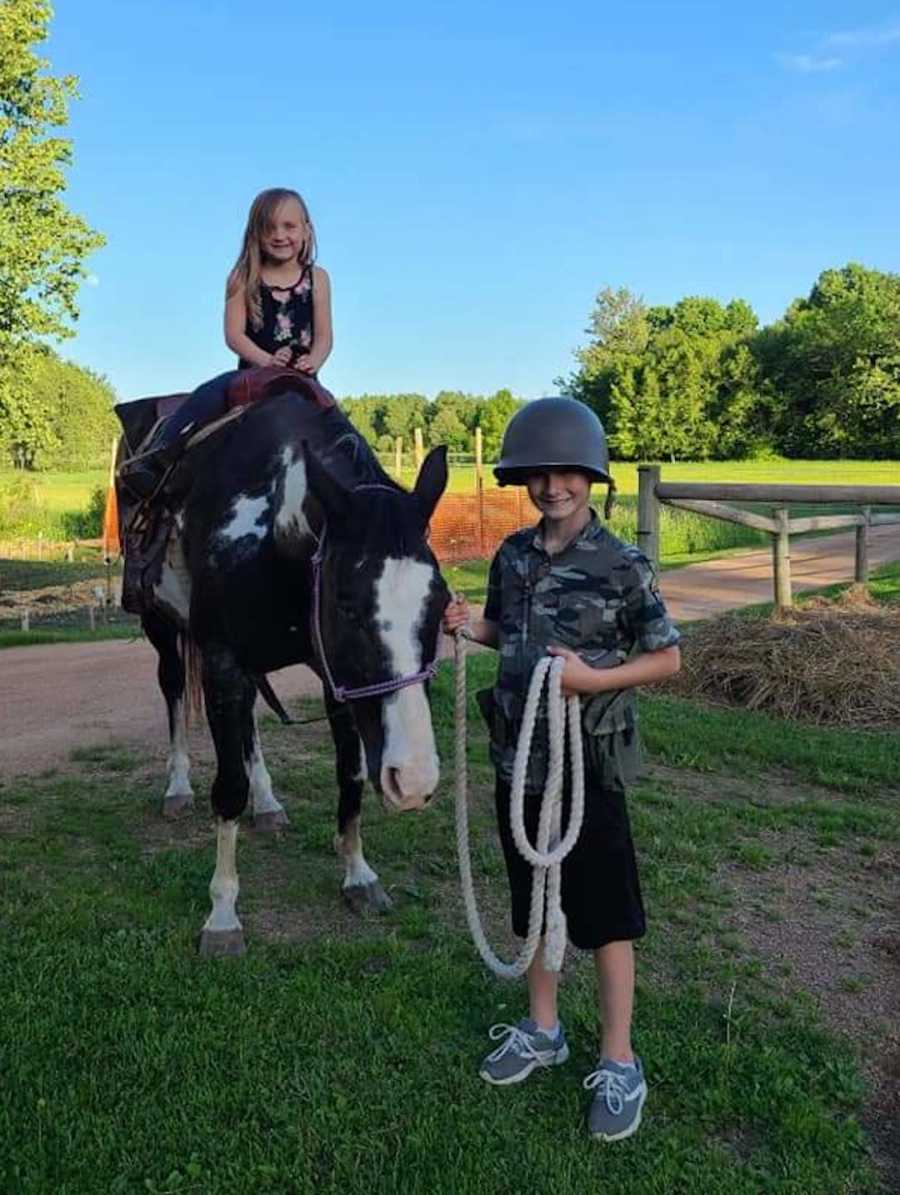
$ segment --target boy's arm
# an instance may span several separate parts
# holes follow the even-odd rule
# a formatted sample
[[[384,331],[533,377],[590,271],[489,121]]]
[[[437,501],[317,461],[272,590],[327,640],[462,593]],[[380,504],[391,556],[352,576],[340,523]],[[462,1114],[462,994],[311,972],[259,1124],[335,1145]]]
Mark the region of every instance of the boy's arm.
[[[499,643],[499,628],[497,623],[484,618],[470,620],[468,627],[468,637],[479,644],[496,649]]]
[[[606,691],[624,689],[657,682],[677,673],[680,668],[680,650],[677,644],[656,650],[643,652],[617,667],[605,669],[594,668],[582,661],[574,651],[561,647],[548,647],[548,654],[566,658],[566,664],[562,679],[562,691],[564,696],[577,695],[590,695]]]
[[[499,642],[499,628],[496,622],[483,618],[472,618],[469,605],[464,596],[460,595],[452,600],[445,609],[442,622],[443,631],[452,636],[459,628],[464,628],[468,638],[485,646],[496,648]]]
[[[636,549],[628,553],[629,568],[625,578],[625,619],[631,640],[639,651],[622,664],[608,669],[598,669],[586,664],[571,650],[564,648],[549,648],[550,653],[567,657],[562,683],[564,694],[591,694],[654,683],[673,675],[680,670],[679,633],[670,620],[658,588],[654,569]]]

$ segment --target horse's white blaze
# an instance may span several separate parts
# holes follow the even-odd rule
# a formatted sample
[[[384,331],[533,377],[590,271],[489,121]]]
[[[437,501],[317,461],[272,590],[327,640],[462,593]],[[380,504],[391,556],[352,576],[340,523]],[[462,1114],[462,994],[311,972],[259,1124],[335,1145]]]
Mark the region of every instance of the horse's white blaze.
[[[275,514],[274,527],[276,541],[282,548],[297,545],[311,536],[312,532],[303,512],[302,506],[307,490],[307,484],[305,462],[302,456],[294,456],[292,449],[286,448],[282,456],[283,474],[283,490],[281,502]]]
[[[253,752],[247,765],[252,811],[254,816],[266,813],[275,813],[283,811],[283,807],[273,794],[271,779],[264,760],[254,715]]]
[[[349,822],[343,834],[336,836],[335,845],[338,852],[343,856],[345,863],[345,874],[342,887],[346,888],[370,885],[378,881],[377,873],[368,865],[363,855],[358,815]]]
[[[239,884],[236,866],[236,842],[238,825],[236,821],[217,820],[217,848],[216,867],[209,889],[212,905],[212,910],[203,928],[212,932],[226,932],[242,928],[236,913],[236,903],[239,891]]]
[[[191,581],[183,551],[180,535],[180,526],[176,524],[170,535],[159,580],[153,589],[154,600],[161,608],[183,626],[188,622],[191,593]]]
[[[358,772],[353,778],[358,781],[365,782],[368,778],[368,765],[364,743],[360,737],[359,742],[359,768]]]
[[[382,761],[382,790],[391,803],[402,808],[420,806],[436,787],[440,775],[428,703],[423,684],[401,688],[384,699],[382,716],[385,743]],[[393,674],[398,677],[418,673],[429,661],[422,661],[418,631],[424,616],[433,574],[431,565],[408,559],[388,559],[376,586],[376,615],[381,639],[388,653]]]
[[[265,534],[265,525],[259,521],[269,507],[268,494],[258,498],[251,498],[243,494],[236,497],[231,508],[231,518],[217,531],[220,537],[234,542],[248,535],[260,540]]]
[[[163,799],[179,796],[194,796],[190,780],[190,761],[187,749],[187,738],[184,714],[184,699],[179,699],[173,702],[172,717],[174,728],[170,744],[170,752],[167,765],[167,788]]]

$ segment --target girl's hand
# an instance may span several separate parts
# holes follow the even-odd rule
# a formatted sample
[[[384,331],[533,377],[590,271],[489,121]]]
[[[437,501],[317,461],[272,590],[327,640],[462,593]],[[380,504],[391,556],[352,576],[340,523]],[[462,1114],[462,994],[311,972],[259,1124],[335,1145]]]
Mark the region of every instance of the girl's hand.
[[[592,694],[619,686],[605,683],[607,673],[614,670],[595,669],[584,663],[573,650],[562,647],[550,646],[547,650],[550,655],[564,658],[566,662],[561,681],[561,692],[564,697]]]
[[[467,626],[470,620],[470,610],[466,598],[461,594],[455,596],[445,609],[442,621],[442,628],[446,634],[453,635],[459,628]]]
[[[273,365],[282,366],[287,366],[291,362],[292,350],[289,346],[283,346],[270,356]]]
[[[298,371],[308,374],[314,374],[318,367],[309,354],[304,354],[297,357],[293,366]]]

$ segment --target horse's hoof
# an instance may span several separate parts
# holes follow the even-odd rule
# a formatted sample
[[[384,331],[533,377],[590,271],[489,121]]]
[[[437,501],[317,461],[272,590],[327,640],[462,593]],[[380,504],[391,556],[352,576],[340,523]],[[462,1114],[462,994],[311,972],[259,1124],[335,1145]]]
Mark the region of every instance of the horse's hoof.
[[[193,793],[184,793],[164,797],[162,812],[164,817],[168,819],[176,819],[192,811],[194,806],[194,800]]]
[[[390,910],[394,906],[392,901],[379,881],[375,881],[369,884],[348,886],[342,889],[343,898],[350,909],[355,913],[375,912],[384,913]]]
[[[258,814],[253,817],[252,826],[255,831],[262,833],[277,833],[289,825],[289,818],[284,810],[279,810]]]
[[[219,931],[204,929],[201,934],[199,946],[199,955],[206,957],[242,956],[246,949],[242,929]]]

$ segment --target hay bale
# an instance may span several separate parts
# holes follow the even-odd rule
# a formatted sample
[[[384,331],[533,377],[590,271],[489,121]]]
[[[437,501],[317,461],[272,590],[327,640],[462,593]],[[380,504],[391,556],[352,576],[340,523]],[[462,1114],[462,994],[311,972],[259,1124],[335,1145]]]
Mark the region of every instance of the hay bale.
[[[667,691],[719,704],[738,706],[815,724],[874,729],[900,728],[900,608],[874,604],[862,586],[854,586],[835,600],[815,597],[802,607],[768,619],[753,619],[731,613],[699,626],[684,637],[682,672],[665,686]]]

